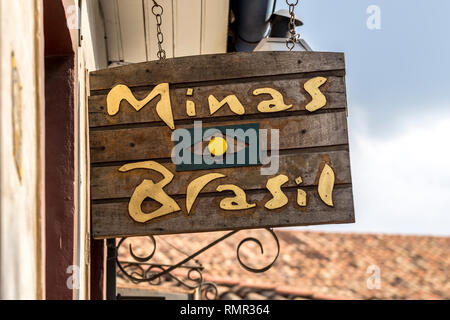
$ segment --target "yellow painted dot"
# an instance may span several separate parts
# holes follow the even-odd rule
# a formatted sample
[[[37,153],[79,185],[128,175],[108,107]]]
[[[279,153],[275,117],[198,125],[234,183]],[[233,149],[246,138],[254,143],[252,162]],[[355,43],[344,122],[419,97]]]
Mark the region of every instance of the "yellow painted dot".
[[[213,137],[209,143],[208,146],[208,148],[210,152],[213,156],[220,156],[224,154],[226,152],[227,146],[226,140],[220,137]]]

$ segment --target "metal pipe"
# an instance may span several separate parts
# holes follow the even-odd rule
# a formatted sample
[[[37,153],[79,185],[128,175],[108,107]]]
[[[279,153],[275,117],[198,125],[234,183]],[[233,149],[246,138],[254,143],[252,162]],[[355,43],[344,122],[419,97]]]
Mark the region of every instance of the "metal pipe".
[[[235,17],[234,41],[236,51],[252,51],[263,37],[267,35],[270,27],[270,18],[275,8],[276,0],[231,0],[231,8]]]

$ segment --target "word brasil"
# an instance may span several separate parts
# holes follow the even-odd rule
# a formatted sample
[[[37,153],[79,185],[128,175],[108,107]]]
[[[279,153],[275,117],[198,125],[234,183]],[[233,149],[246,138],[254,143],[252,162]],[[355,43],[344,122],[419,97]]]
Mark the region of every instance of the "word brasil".
[[[112,116],[118,113],[121,101],[125,100],[137,111],[141,110],[144,106],[158,96],[160,96],[160,100],[156,103],[156,112],[159,117],[170,129],[174,130],[175,128],[170,98],[169,83],[160,83],[154,87],[152,91],[142,100],[137,100],[131,91],[126,85],[120,84],[113,87],[107,95],[107,113]],[[258,104],[257,110],[262,113],[269,113],[285,111],[291,108],[294,105],[286,105],[281,93],[275,89],[271,88],[258,88],[253,91],[253,95],[269,94],[272,99],[263,101]],[[319,89],[327,80],[325,77],[315,77],[305,82],[304,87],[305,91],[311,96],[312,100],[306,105],[305,109],[311,112],[318,110],[326,105],[326,98]],[[227,104],[232,112],[238,115],[244,115],[245,111],[244,107],[235,95],[229,95],[220,101],[212,94],[208,96],[209,111],[211,115]],[[187,98],[186,103],[186,114],[191,117],[196,117],[195,102]],[[187,88],[186,96],[193,96],[193,88]]]
[[[137,222],[144,223],[161,216],[176,212],[181,210],[177,202],[162,189],[169,184],[173,180],[174,176],[167,168],[155,161],[141,161],[143,162],[130,163],[126,164],[119,168],[119,172],[126,172],[136,169],[143,169],[154,170],[162,175],[163,179],[156,183],[152,180],[148,179],[144,179],[135,189],[131,197],[128,207],[128,211],[131,218]],[[256,203],[248,203],[245,192],[242,188],[232,184],[221,184],[215,189],[219,192],[225,191],[230,191],[234,193],[234,197],[229,197],[225,198],[220,201],[220,208],[224,210],[244,210],[256,207]],[[288,198],[281,189],[282,185],[288,182],[289,178],[285,174],[280,174],[272,178],[269,178],[266,184],[266,187],[273,197],[265,203],[264,207],[269,210],[279,209],[288,203]],[[203,188],[209,183],[214,180],[227,177],[223,174],[219,173],[209,173],[196,178],[187,185],[186,194],[186,204],[187,214],[189,215],[196,199]],[[327,164],[325,164],[320,175],[318,185],[318,193],[321,200],[327,205],[333,207],[332,193],[335,180],[335,175],[331,167]],[[162,206],[152,212],[147,213],[142,210],[142,203],[148,198],[157,201]],[[301,189],[297,189],[297,205],[305,208],[307,195],[305,191]],[[297,185],[302,184],[302,178],[298,176],[295,180]]]

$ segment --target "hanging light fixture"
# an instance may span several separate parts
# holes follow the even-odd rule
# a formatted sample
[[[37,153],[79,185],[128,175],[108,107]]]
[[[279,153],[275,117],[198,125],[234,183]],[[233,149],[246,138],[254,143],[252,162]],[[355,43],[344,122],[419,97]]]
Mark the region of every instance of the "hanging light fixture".
[[[255,48],[254,51],[288,51],[291,49],[287,47],[286,42],[290,40],[291,34],[290,26],[291,17],[291,13],[287,9],[283,9],[277,11],[272,14],[270,21],[270,32],[268,37],[263,38]],[[297,37],[294,45],[291,51],[313,51],[304,39]],[[294,19],[293,19],[295,27],[302,26],[303,22],[294,15]]]

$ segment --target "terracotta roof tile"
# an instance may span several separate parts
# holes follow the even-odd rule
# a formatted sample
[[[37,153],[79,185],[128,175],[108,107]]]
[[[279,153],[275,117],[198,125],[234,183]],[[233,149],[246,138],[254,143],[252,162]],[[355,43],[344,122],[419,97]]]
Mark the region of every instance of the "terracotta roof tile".
[[[281,247],[280,256],[271,269],[263,273],[251,273],[242,268],[236,258],[236,249],[238,242],[249,235],[260,239],[264,246],[264,256],[255,243],[245,243],[241,249],[241,259],[253,267],[262,267],[275,257],[276,247],[269,233],[263,230],[254,230],[242,231],[211,248],[188,264],[192,265],[201,264],[205,280],[224,285],[231,292],[226,294],[233,297],[238,291],[245,295],[253,293],[274,298],[289,298],[302,297],[320,299],[342,298],[363,299],[450,299],[450,237],[444,237],[343,233],[332,233],[291,230],[276,230]],[[212,233],[190,234],[157,237],[157,251],[151,262],[169,264],[179,261],[224,234],[223,232]],[[134,252],[140,256],[147,256],[152,250],[151,241],[147,238],[132,238],[125,240],[133,244]],[[125,245],[119,251],[119,259],[124,260],[132,260]],[[377,283],[371,280],[378,270],[380,274],[379,288],[376,288]],[[178,269],[176,275],[182,276]],[[247,298],[238,294],[240,298]]]

